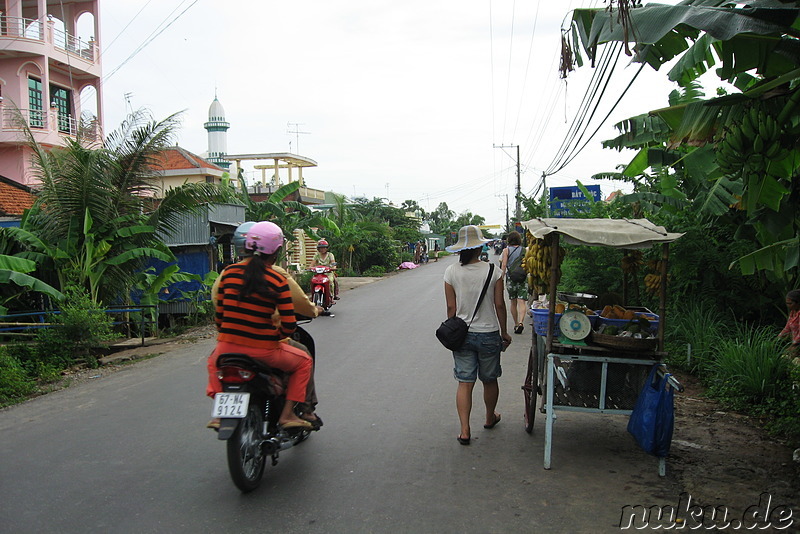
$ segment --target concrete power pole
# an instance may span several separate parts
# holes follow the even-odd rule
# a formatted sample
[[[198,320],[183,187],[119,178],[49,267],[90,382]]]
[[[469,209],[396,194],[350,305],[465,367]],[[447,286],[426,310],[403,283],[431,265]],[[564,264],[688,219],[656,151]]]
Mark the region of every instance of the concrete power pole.
[[[521,177],[520,166],[519,145],[492,145],[496,148],[516,148],[516,192],[515,196],[516,200],[515,207],[515,219],[518,223],[521,219]]]

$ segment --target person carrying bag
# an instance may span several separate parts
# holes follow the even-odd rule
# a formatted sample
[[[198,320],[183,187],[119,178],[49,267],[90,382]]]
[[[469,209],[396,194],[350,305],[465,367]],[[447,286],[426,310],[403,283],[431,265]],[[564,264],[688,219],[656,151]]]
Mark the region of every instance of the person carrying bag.
[[[469,445],[471,441],[470,418],[473,390],[477,379],[483,383],[486,412],[484,429],[493,429],[502,417],[494,411],[499,397],[498,378],[501,374],[500,353],[512,342],[507,330],[507,314],[504,301],[504,287],[501,273],[489,263],[480,261],[479,257],[483,244],[489,241],[483,237],[479,228],[473,224],[459,229],[458,241],[445,249],[450,252],[459,253],[459,263],[448,266],[444,275],[445,298],[448,318],[458,317],[467,327],[463,341],[459,344],[457,338],[453,344],[454,372],[454,377],[458,383],[456,401],[461,430],[457,438],[460,444]],[[463,326],[456,326],[455,330],[463,330]]]

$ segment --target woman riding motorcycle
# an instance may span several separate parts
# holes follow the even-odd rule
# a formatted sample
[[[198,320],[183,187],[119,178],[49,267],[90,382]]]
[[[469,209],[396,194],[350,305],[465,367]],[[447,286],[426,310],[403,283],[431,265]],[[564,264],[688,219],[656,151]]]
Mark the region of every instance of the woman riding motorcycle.
[[[339,286],[336,274],[335,275],[336,261],[334,254],[328,251],[329,245],[325,239],[321,239],[317,244],[317,253],[314,254],[311,264],[311,268],[318,266],[328,266],[332,271],[328,275],[333,286],[334,300],[339,300]]]
[[[251,226],[246,232],[244,250],[253,254],[242,261],[228,266],[219,277],[218,292],[213,296],[216,310],[215,319],[219,333],[216,347],[208,360],[209,377],[206,395],[212,397],[223,390],[217,374],[216,360],[220,353],[243,353],[270,366],[290,373],[286,396],[287,400],[279,417],[279,424],[286,428],[298,427],[315,428],[312,422],[298,416],[294,412],[295,404],[305,402],[308,382],[313,370],[313,360],[305,351],[280,341],[293,333],[296,326],[295,314],[287,278],[275,270],[274,263],[284,242],[283,232],[276,224],[266,221],[262,221]],[[271,320],[275,310],[280,314],[280,325],[276,327]],[[212,428],[219,426],[219,421],[212,420],[208,426]]]

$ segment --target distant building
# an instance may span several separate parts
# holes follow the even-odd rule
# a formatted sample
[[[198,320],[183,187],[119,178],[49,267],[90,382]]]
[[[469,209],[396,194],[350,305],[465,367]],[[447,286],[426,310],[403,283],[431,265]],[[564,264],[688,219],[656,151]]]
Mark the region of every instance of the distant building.
[[[19,226],[21,218],[25,210],[31,208],[35,200],[35,196],[29,187],[22,185],[15,181],[0,176],[0,227]]]
[[[227,154],[227,131],[230,127],[230,123],[226,122],[224,109],[215,94],[214,100],[209,108],[208,121],[203,125],[208,133],[208,151],[206,159],[225,170],[229,169],[232,162],[224,158]]]
[[[163,151],[158,159],[159,165],[155,179],[159,192],[155,195],[159,198],[163,198],[165,192],[172,188],[178,187],[186,183],[220,183],[224,170],[218,166],[178,146]]]
[[[66,145],[66,139],[81,136],[95,142],[101,141],[103,120],[99,25],[99,0],[40,0],[36,1],[0,0],[0,120],[0,175],[25,185],[36,185],[37,179],[31,172],[31,151],[20,123],[27,124],[35,140],[46,149]],[[83,38],[77,36],[77,27],[91,28],[91,35]],[[85,128],[80,130],[82,120]]]

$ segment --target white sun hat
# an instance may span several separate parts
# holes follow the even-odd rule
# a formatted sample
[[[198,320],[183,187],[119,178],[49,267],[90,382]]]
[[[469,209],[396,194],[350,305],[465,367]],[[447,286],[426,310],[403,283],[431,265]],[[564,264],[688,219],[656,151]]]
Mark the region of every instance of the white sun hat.
[[[446,247],[447,252],[456,253],[461,251],[480,247],[492,240],[483,238],[482,232],[478,226],[474,225],[467,225],[460,228],[458,235],[458,241],[453,245]]]

